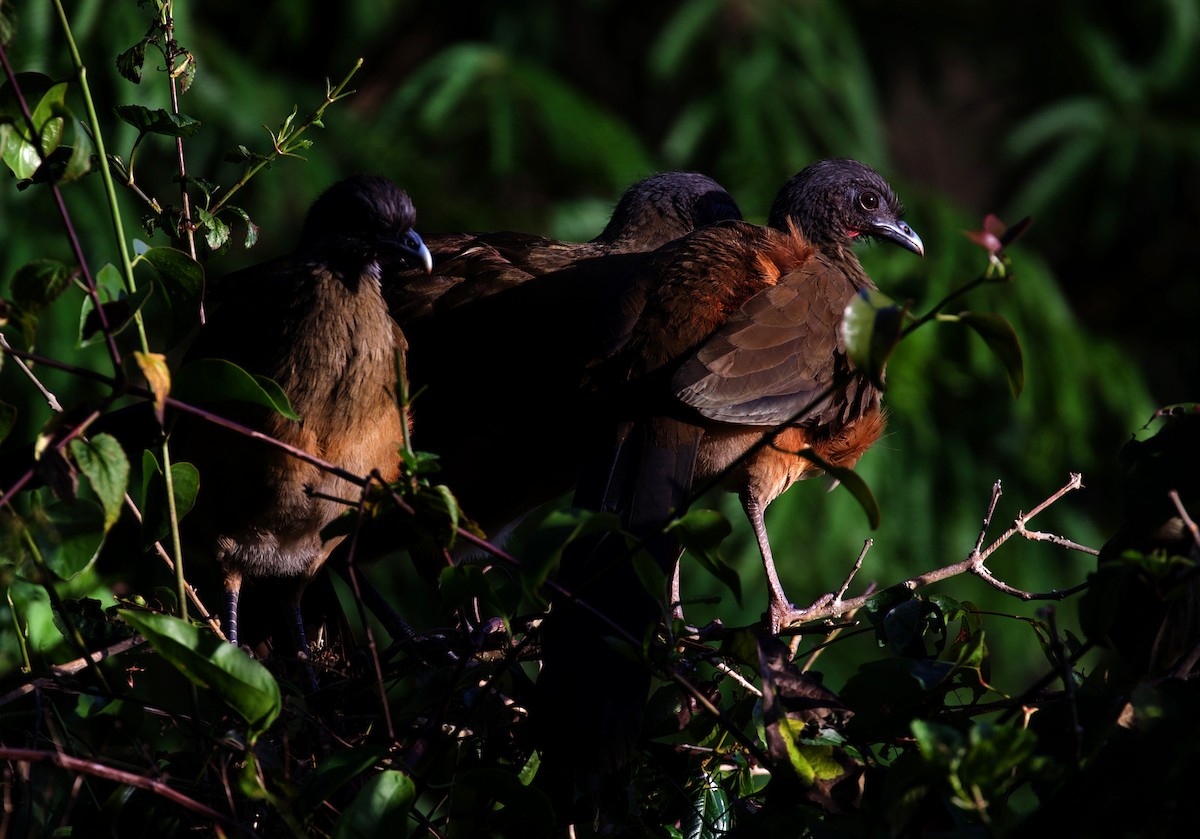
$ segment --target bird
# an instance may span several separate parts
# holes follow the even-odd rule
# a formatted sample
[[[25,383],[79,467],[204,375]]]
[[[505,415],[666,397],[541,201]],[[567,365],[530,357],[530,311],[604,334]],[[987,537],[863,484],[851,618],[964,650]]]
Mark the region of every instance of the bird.
[[[686,510],[696,490],[710,484],[737,493],[756,536],[770,590],[767,620],[772,633],[801,616],[780,585],[763,518],[765,507],[795,481],[821,474],[821,469],[800,453],[810,448],[826,463],[851,468],[885,429],[880,388],[851,364],[839,328],[847,303],[873,285],[854,253],[854,243],[875,238],[923,255],[923,241],[903,219],[903,206],[883,177],[864,163],[843,158],[817,161],[795,175],[780,189],[765,227],[737,221],[720,222],[662,246],[632,270],[612,317],[610,347],[588,373],[586,401],[592,411],[607,417],[579,476],[574,506],[617,515],[621,528],[656,562],[665,579],[673,578],[681,547],[665,525]],[[555,601],[543,628],[540,687],[545,742],[553,757],[572,766],[610,777],[631,760],[650,677],[635,649],[649,641],[663,614],[660,598],[648,591],[632,559],[628,539],[611,532],[569,545],[562,558],[559,579],[572,595]],[[563,741],[563,725],[587,726],[588,732]],[[607,639],[623,637],[636,651],[619,653]]]
[[[407,349],[403,333],[390,317],[381,290],[381,277],[397,274],[398,262],[428,273],[432,266],[432,255],[414,228],[415,212],[409,196],[389,179],[376,175],[357,175],[331,185],[310,207],[295,250],[288,256],[223,278],[210,293],[214,308],[184,362],[215,358],[233,362],[251,374],[271,377],[287,394],[298,422],[261,407],[229,402],[212,407],[215,412],[360,476],[377,471],[385,481],[395,479],[399,470],[399,446],[407,421],[397,404],[397,366]],[[324,538],[322,532],[360,493],[359,487],[276,448],[186,414],[177,421],[171,435],[181,457],[195,463],[201,478],[196,504],[183,523],[185,540],[213,558],[220,570],[225,594],[224,634],[231,643],[238,644],[238,602],[244,578],[279,578],[290,596],[298,655],[305,659],[307,645],[299,605],[302,591],[342,537]]]
[[[705,174],[667,171],[638,181],[624,192],[603,232],[589,243],[563,242],[523,233],[448,234],[428,237],[436,268],[429,278],[409,274],[386,290],[393,316],[403,328],[410,344],[408,373],[414,393],[415,445],[439,456],[439,476],[454,492],[466,514],[492,534],[531,509],[570,492],[578,471],[573,429],[581,422],[577,409],[586,368],[606,344],[596,314],[614,304],[622,289],[621,280],[647,253],[691,231],[722,220],[742,218],[736,203],[726,190]]]

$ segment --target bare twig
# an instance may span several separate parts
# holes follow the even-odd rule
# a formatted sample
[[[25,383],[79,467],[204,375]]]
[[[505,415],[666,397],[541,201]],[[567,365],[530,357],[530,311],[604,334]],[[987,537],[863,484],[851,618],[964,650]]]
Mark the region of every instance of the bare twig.
[[[35,678],[11,690],[0,697],[0,708],[37,690],[43,689],[56,683],[57,678],[68,675],[72,675],[92,666],[105,658],[121,654],[145,642],[140,636],[133,636],[91,652],[87,655],[59,665],[50,665],[50,670],[54,675]]]
[[[1200,529],[1191,517],[1182,502],[1180,495],[1176,490],[1172,489],[1167,493],[1180,516],[1182,521],[1192,535],[1193,540],[1197,547],[1200,547]]]
[[[0,747],[0,759],[29,764],[38,763],[51,764],[67,771],[89,775],[151,792],[199,816],[221,825],[231,831],[250,836],[256,835],[248,828],[231,818],[183,794],[163,781],[137,773],[121,770],[104,764],[86,760],[57,752]]]
[[[1020,514],[1009,529],[985,550],[974,549],[966,559],[910,578],[896,585],[911,591],[963,573],[972,573],[997,590],[1023,600],[1061,600],[1085,588],[1086,583],[1059,591],[1043,592],[1028,592],[1008,585],[993,576],[984,565],[984,561],[997,549],[1015,535],[1020,534],[1030,539],[1052,541],[1075,550],[1095,555],[1099,551],[1059,537],[1027,530],[1026,526],[1029,521],[1069,492],[1083,487],[1080,473],[1072,473],[1067,483],[1027,514]],[[824,598],[802,613],[797,614],[794,622],[822,620],[861,608],[869,598],[868,594],[846,600]],[[997,481],[984,525],[984,534],[992,517],[1000,492]]]

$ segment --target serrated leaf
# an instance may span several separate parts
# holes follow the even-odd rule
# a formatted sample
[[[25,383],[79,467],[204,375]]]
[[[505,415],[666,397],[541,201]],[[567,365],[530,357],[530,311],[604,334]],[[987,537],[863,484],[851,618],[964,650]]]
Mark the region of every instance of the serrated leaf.
[[[1004,365],[1010,388],[1014,398],[1019,396],[1023,390],[1024,384],[1023,354],[1016,332],[1008,321],[1002,316],[992,313],[963,312],[958,314],[958,319],[979,334],[993,353]]]
[[[135,84],[140,84],[142,77],[145,58],[146,44],[145,40],[141,40],[117,56],[116,63],[118,71],[123,78]]]
[[[120,610],[119,615],[144,637],[160,655],[190,681],[202,688],[210,690],[248,725],[248,738],[252,744],[270,725],[283,707],[278,685],[268,670],[237,647],[221,640],[206,629],[201,629],[176,617],[147,612]]]
[[[197,208],[196,211],[200,221],[200,226],[204,233],[206,243],[210,250],[219,253],[223,253],[227,247],[231,233],[229,226],[219,218],[203,208]]]
[[[882,388],[885,365],[900,338],[907,312],[888,297],[874,288],[863,288],[851,301],[845,309],[840,327],[841,337],[847,353],[854,366],[865,373],[876,385]]]
[[[119,517],[124,501],[130,469],[128,460],[118,441],[109,434],[99,434],[88,440],[76,438],[69,443],[71,453],[80,470],[85,476],[100,502],[104,512],[104,532],[108,531]]]
[[[244,241],[244,248],[249,249],[253,247],[257,243],[260,232],[260,227],[252,221],[248,213],[242,208],[232,205],[227,205],[226,210],[232,212],[240,217],[246,226],[246,235]]]
[[[405,773],[395,770],[386,770],[368,780],[350,805],[338,818],[333,834],[334,839],[384,839],[388,837],[405,837],[409,834],[407,814],[416,800],[416,790],[412,779]]]
[[[264,376],[252,375],[231,362],[221,359],[202,359],[190,363],[176,374],[173,389],[176,399],[195,405],[202,405],[233,401],[255,404],[272,409],[286,418],[299,421],[299,417],[292,408],[286,395],[277,383]]]

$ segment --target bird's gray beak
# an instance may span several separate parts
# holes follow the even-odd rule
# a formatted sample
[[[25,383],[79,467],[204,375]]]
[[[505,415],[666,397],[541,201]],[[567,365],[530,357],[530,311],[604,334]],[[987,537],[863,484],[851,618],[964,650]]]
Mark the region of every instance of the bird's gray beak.
[[[420,236],[414,231],[409,230],[397,241],[397,250],[409,261],[417,267],[423,268],[428,273],[432,273],[433,261],[432,255]]]
[[[870,233],[898,245],[919,255],[924,256],[924,249],[922,241],[912,228],[905,221],[879,221],[873,225]]]

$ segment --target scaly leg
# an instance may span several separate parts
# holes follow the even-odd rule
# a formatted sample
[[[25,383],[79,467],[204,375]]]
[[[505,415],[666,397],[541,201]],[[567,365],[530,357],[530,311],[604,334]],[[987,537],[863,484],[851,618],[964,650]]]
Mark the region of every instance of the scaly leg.
[[[739,495],[743,508],[754,530],[760,551],[769,588],[769,628],[772,634],[778,633],[787,616],[795,612],[781,585],[775,566],[764,521],[764,508],[761,502],[748,488]]]

